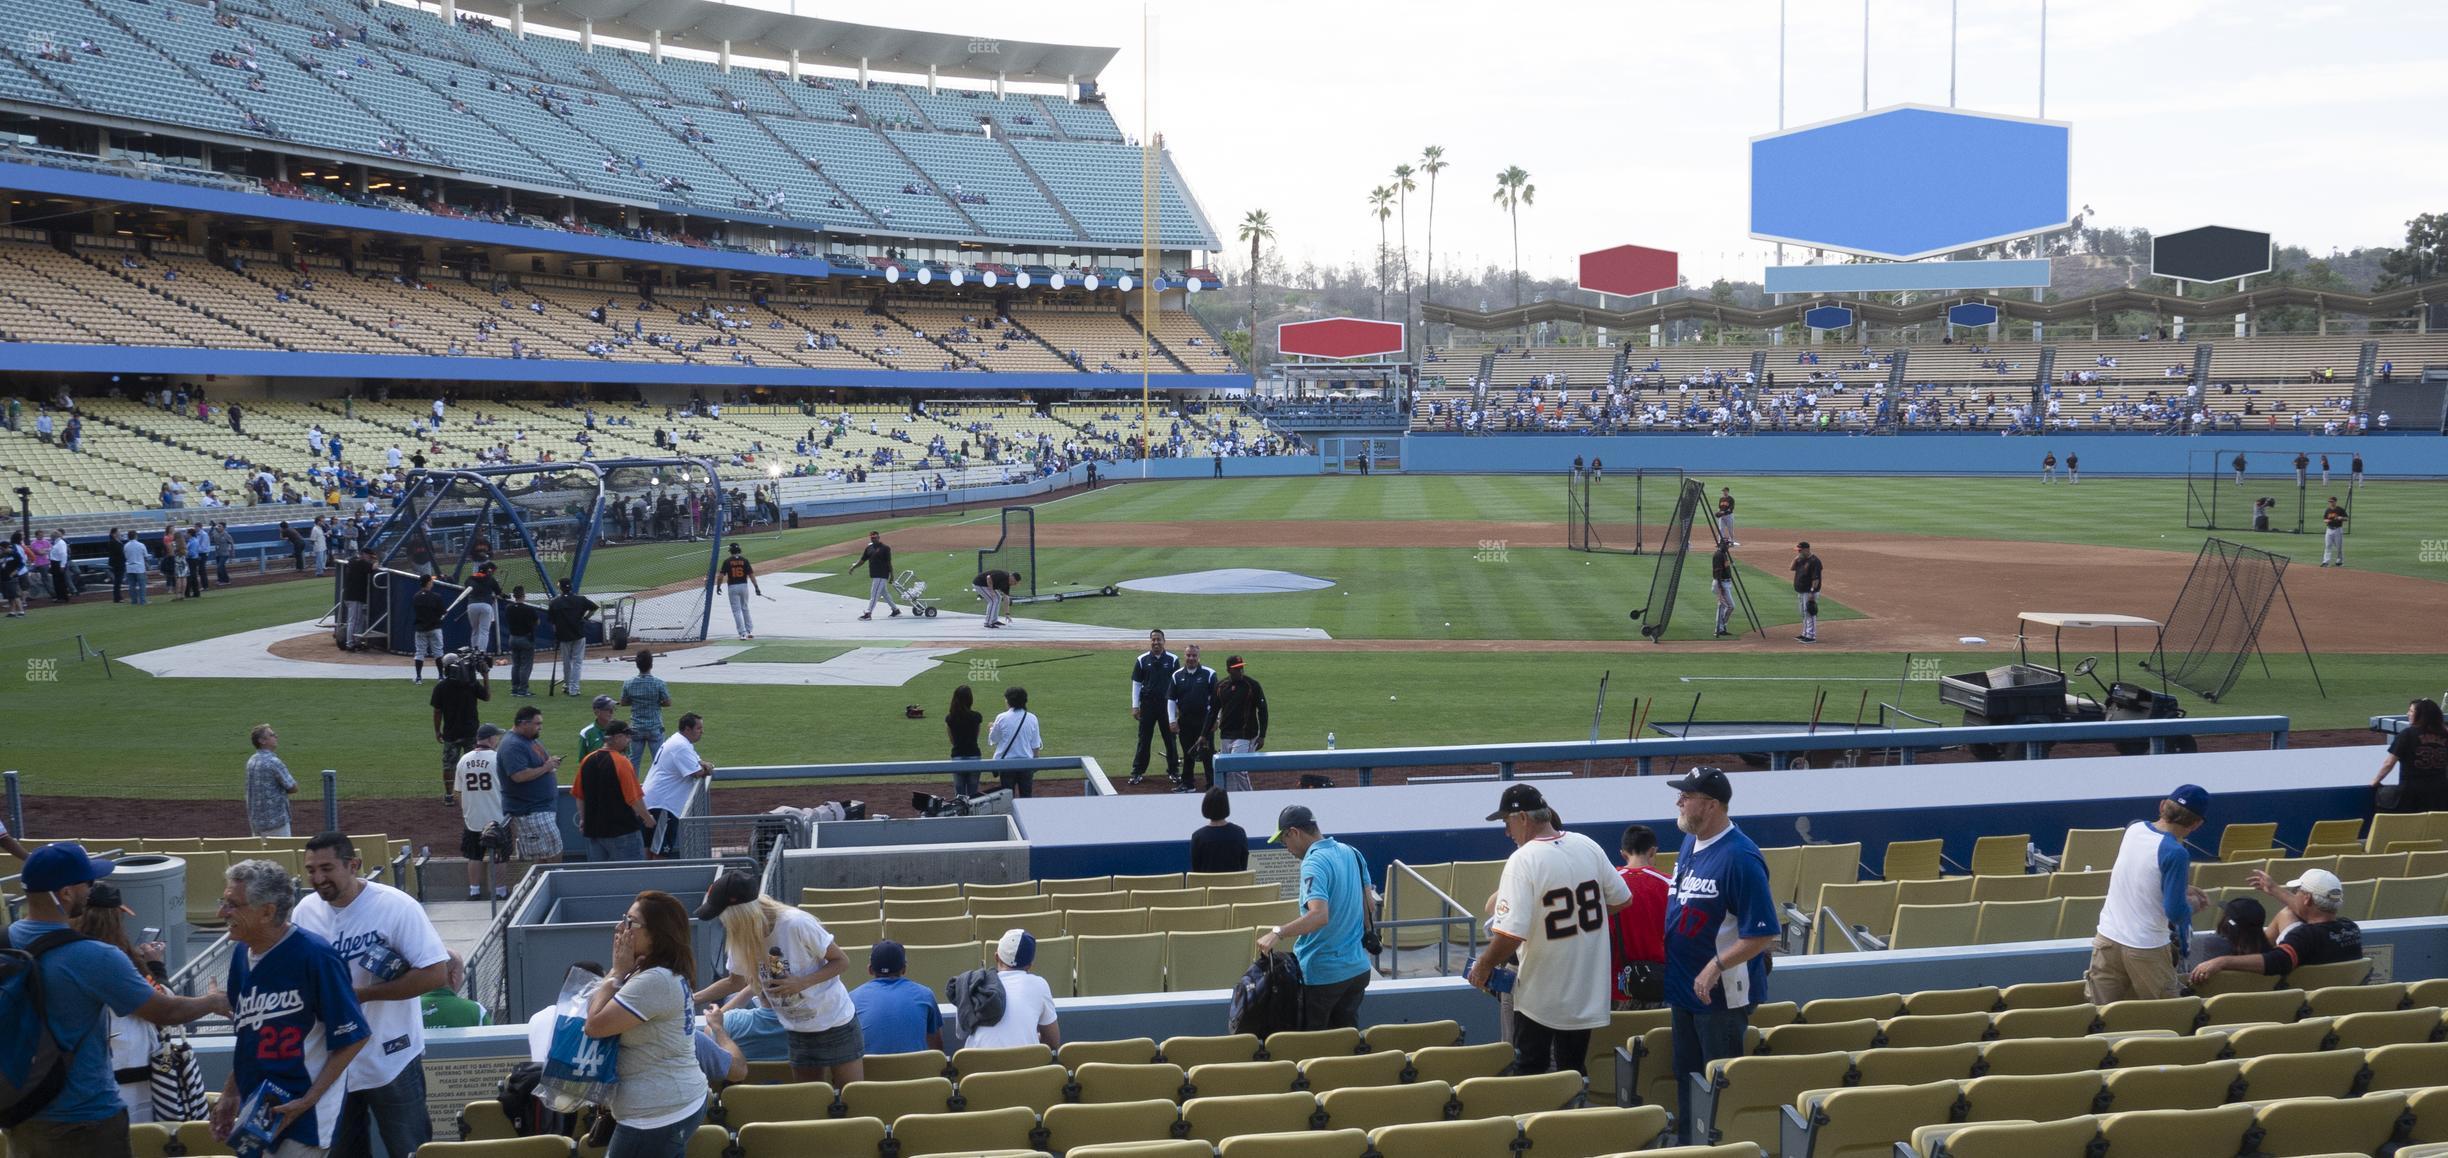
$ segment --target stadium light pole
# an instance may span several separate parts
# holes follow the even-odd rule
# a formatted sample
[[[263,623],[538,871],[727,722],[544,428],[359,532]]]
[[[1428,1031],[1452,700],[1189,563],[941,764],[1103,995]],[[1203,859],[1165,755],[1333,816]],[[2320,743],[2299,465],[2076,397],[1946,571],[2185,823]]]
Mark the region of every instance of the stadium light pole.
[[[1957,66],[1959,31],[1960,0],[1950,0],[1950,64],[1949,109],[1957,107]]]
[[[2048,5],[2047,0],[2041,0],[2040,7],[2039,64],[2038,91],[2038,117],[2045,119]]]

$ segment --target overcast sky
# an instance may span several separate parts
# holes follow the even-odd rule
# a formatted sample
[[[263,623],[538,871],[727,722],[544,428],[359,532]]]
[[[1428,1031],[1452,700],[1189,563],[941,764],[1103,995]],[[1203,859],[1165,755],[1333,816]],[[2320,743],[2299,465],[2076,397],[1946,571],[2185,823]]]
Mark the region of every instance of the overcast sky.
[[[1141,4],[1112,0],[1025,3],[939,0],[878,15],[800,0],[801,13],[984,37],[1119,46],[1104,80],[1117,121],[1136,135],[1143,92],[1154,92],[1155,121],[1227,247],[1244,210],[1267,208],[1288,258],[1369,261],[1377,232],[1365,194],[1430,143],[1444,146],[1449,166],[1438,184],[1438,262],[1509,263],[1506,217],[1489,200],[1499,169],[1522,165],[1538,191],[1520,221],[1525,271],[1569,276],[1577,253],[1625,242],[1678,250],[1687,278],[1758,277],[1771,246],[1747,237],[1747,138],[1778,128],[1777,0],[1521,0],[1505,3],[1244,0],[1158,4],[1154,84],[1142,86]],[[2407,218],[2448,207],[2448,76],[2438,66],[2448,6],[2425,1],[2053,0],[2048,9],[2046,116],[2072,123],[2074,204],[2094,206],[2102,223],[2169,231],[2210,223],[2262,229],[2314,251],[2401,243]],[[2029,116],[2039,114],[2040,0],[1961,0],[1956,103],[1966,109]],[[1795,127],[1863,108],[1863,3],[1789,3],[1784,123]],[[1948,103],[1949,0],[1869,0],[1869,106]],[[1427,217],[1424,181],[1411,207],[1412,245],[1421,247]],[[1864,157],[1858,172],[1827,174],[1828,181],[1877,181],[1878,158]],[[789,0],[737,0],[782,9]]]

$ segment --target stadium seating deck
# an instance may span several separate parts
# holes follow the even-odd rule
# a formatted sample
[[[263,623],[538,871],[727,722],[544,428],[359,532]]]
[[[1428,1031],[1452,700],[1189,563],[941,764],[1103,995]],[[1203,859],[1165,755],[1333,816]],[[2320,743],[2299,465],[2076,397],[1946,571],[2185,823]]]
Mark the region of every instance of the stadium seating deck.
[[[220,14],[134,0],[97,0],[0,13],[0,34],[26,51],[0,63],[0,92],[33,103],[214,133],[251,134],[350,159],[390,156],[458,170],[474,177],[648,204],[678,204],[794,218],[810,225],[931,233],[1028,245],[1137,244],[1140,159],[1101,106],[1058,95],[877,83],[863,91],[847,78],[789,77],[740,63],[730,70],[675,54],[661,61],[608,46],[590,55],[567,37],[538,28],[518,39],[497,27],[447,23],[434,13],[400,5],[351,12],[299,0],[223,5]],[[1164,245],[1203,248],[1213,245],[1170,164],[1159,173]],[[1039,180],[1064,199],[1070,214],[1046,201]]]

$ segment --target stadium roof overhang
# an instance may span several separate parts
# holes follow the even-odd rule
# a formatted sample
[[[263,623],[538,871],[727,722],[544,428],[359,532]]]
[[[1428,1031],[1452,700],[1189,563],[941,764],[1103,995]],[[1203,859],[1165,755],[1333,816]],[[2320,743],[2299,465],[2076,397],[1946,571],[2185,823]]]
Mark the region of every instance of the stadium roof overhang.
[[[1836,296],[1817,297],[1755,309],[1720,303],[1701,297],[1686,297],[1632,310],[1607,310],[1571,302],[1549,301],[1498,311],[1469,311],[1436,303],[1423,307],[1424,320],[1474,331],[1499,331],[1548,321],[1626,329],[1690,320],[1763,328],[1802,323],[1802,313],[1814,306],[1839,302],[1853,308],[1864,322],[1895,326],[1943,319],[1948,306],[1971,299],[1995,305],[2003,316],[2019,320],[2055,323],[2129,311],[2204,318],[2291,306],[2309,307],[2331,313],[2372,317],[2390,316],[2428,304],[2443,293],[2435,286],[2412,286],[2375,294],[2351,294],[2284,286],[2231,294],[2215,299],[2183,298],[2131,289],[2116,289],[2072,299],[2040,303],[1981,294],[1941,295],[1901,306]]]
[[[590,22],[596,35],[648,44],[659,30],[663,45],[717,53],[727,41],[733,54],[784,61],[795,49],[802,64],[903,73],[969,79],[1051,82],[1094,79],[1116,54],[1116,48],[1039,43],[981,36],[923,32],[796,15],[705,0],[527,0],[522,17],[529,22],[573,31]],[[457,0],[458,9],[509,21],[519,4],[512,0]]]

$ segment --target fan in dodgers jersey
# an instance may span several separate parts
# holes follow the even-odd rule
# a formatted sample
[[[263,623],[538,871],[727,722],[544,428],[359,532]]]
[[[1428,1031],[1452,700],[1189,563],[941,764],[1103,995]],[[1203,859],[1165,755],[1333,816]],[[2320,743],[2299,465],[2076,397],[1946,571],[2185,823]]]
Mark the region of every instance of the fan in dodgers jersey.
[[[344,963],[326,940],[290,923],[298,895],[285,866],[257,858],[229,866],[220,909],[234,945],[227,982],[234,1033],[232,1071],[208,1120],[215,1137],[230,1141],[245,1103],[269,1085],[285,1100],[269,1103],[272,1143],[259,1149],[268,1158],[320,1158],[337,1132],[341,1106],[340,1079],[371,1037]]]

